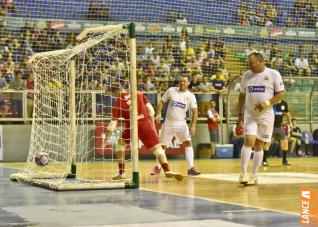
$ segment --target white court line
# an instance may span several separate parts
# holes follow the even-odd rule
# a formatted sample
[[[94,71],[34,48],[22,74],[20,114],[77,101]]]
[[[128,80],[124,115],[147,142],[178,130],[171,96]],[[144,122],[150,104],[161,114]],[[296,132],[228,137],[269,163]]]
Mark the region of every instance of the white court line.
[[[173,195],[178,196],[190,198],[195,199],[199,199],[209,201],[222,203],[226,204],[235,205],[243,207],[253,208],[258,209],[265,211],[271,211],[275,212],[288,214],[297,216],[301,216],[300,215],[299,213],[284,211],[268,208],[257,206],[252,206],[250,205],[233,202],[229,202],[221,200],[208,198],[204,197],[189,195],[185,195],[174,193],[158,191],[150,189],[142,188],[143,187],[139,188],[146,191],[156,192],[157,193]]]

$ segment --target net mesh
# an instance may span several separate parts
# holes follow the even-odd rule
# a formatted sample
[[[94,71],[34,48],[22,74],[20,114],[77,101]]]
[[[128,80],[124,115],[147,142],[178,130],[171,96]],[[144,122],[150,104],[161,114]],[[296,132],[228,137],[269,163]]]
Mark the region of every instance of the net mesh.
[[[139,90],[150,92],[163,91],[175,84],[181,72],[188,71],[193,77],[197,77],[194,91],[201,91],[200,83],[205,75],[208,79],[211,92],[216,88],[213,80],[218,77],[218,71],[221,71],[221,79],[225,82],[225,86],[236,76],[240,75],[247,69],[246,56],[251,50],[258,50],[264,53],[266,60],[266,65],[279,70],[284,77],[298,76],[307,77],[318,76],[317,39],[317,1],[285,0],[257,0],[239,1],[235,0],[217,1],[186,0],[182,1],[154,0],[147,1],[139,0],[134,1],[128,0],[123,1],[109,0],[98,1],[32,0],[3,1],[1,13],[2,17],[0,38],[3,45],[1,56],[2,70],[8,82],[14,77],[15,71],[21,71],[24,79],[30,75],[30,68],[26,61],[29,55],[39,52],[74,47],[76,35],[85,28],[108,24],[115,24],[119,21],[131,21],[137,23],[137,32],[138,46],[137,57],[138,66]],[[205,104],[207,99],[212,97],[199,95],[199,117],[205,117]],[[156,104],[157,100],[156,96],[149,94],[149,98],[152,104]],[[101,106],[97,104],[92,107],[99,114]],[[89,109],[86,117],[92,117]],[[301,59],[303,55],[305,60]]]
[[[120,1],[114,0],[85,1],[81,0],[9,0],[3,2],[0,12],[2,17],[0,21],[0,72],[9,84],[20,72],[23,80],[29,78],[32,85],[32,71],[27,59],[36,53],[67,48],[61,55],[54,55],[50,61],[43,60],[41,70],[49,75],[53,68],[60,64],[67,70],[69,61],[60,62],[62,58],[72,55],[69,51],[78,44],[75,38],[79,32],[88,27],[127,22],[136,22],[137,50],[137,64],[138,90],[146,92],[151,103],[156,105],[160,99],[160,94],[176,84],[181,73],[187,72],[193,78],[189,89],[197,93],[197,99],[199,107],[199,120],[206,120],[206,106],[213,97],[217,102],[217,109],[224,120],[230,118],[230,124],[235,122],[237,115],[237,95],[241,79],[237,79],[247,68],[247,53],[256,50],[263,52],[267,66],[278,70],[282,75],[287,87],[287,96],[292,116],[300,117],[304,122],[318,122],[317,99],[318,86],[315,78],[318,74],[317,25],[317,9],[318,5],[316,0],[248,0],[244,1],[232,0],[217,1],[201,0],[181,0],[177,1],[163,0],[124,0]],[[80,104],[77,110],[78,127],[88,127],[79,132],[79,136],[86,137],[82,132],[94,134],[94,130],[85,130],[90,127],[85,121],[94,122],[101,127],[108,123],[99,122],[110,114],[113,100],[108,94],[101,94],[100,86],[104,87],[119,75],[125,75],[127,65],[126,61],[110,62],[112,57],[123,59],[125,42],[120,38],[108,44],[108,51],[80,52],[76,53],[77,68],[82,64],[81,74],[77,76],[84,78],[76,83],[78,91],[76,102]],[[39,128],[46,136],[41,139],[50,138],[57,144],[67,144],[66,139],[69,135],[67,127],[69,114],[60,109],[49,112],[50,107],[67,105],[68,92],[50,92],[51,96],[35,97],[41,102],[34,107],[39,110],[38,118],[44,118],[43,122],[61,122],[49,130],[44,124]],[[22,116],[22,109],[7,93],[1,97],[10,112],[3,111],[2,117]],[[83,160],[91,156],[94,140],[90,135],[82,141],[81,149],[85,148]],[[58,82],[64,86],[66,71],[51,76],[58,78],[54,86],[58,90]],[[33,106],[32,96],[27,96],[27,117],[32,120],[32,115],[29,111]],[[102,81],[96,79],[100,71],[111,76]],[[53,133],[48,133],[51,129],[65,137],[55,138]],[[88,60],[91,54],[95,54],[93,59],[81,64],[85,55]],[[55,152],[56,160],[68,159]],[[126,87],[130,85],[123,76],[122,83]],[[218,86],[219,79],[225,82],[223,86]],[[93,157],[97,160],[104,160],[106,157]],[[230,89],[228,99],[223,95]],[[31,149],[38,152],[40,145]],[[16,87],[13,82],[12,89],[20,88],[25,86]],[[108,59],[109,63],[104,64],[103,58]],[[95,34],[94,41],[101,35]],[[22,100],[22,95],[14,98]],[[61,151],[67,146],[59,146]],[[70,166],[66,165],[63,172]],[[120,135],[119,128],[116,135]],[[29,89],[33,87],[25,85]]]
[[[34,107],[31,138],[28,160],[21,175],[28,178],[58,186],[62,184],[77,184],[103,182],[112,182],[112,177],[118,173],[115,153],[116,149],[115,145],[106,145],[102,141],[105,137],[106,128],[112,114],[111,110],[116,98],[112,93],[111,89],[113,82],[126,83],[129,90],[129,47],[126,29],[122,25],[106,26],[103,32],[93,32],[85,35],[73,48],[35,54],[31,60],[31,64],[34,74],[35,81],[34,94]],[[45,154],[48,158],[48,165],[41,166],[34,161],[39,154]],[[75,180],[65,180],[71,173],[72,165],[76,167],[76,173]],[[126,159],[127,181],[131,176],[131,170],[130,159]],[[114,144],[121,134],[120,126],[114,133]],[[98,105],[94,111],[90,110],[93,97]],[[111,65],[119,69],[111,75],[108,70]],[[75,132],[76,147],[72,148],[72,141]],[[72,62],[75,62],[74,75],[72,71]],[[92,88],[96,93],[86,93]],[[74,118],[77,123],[72,124]],[[72,110],[72,103],[75,104]]]

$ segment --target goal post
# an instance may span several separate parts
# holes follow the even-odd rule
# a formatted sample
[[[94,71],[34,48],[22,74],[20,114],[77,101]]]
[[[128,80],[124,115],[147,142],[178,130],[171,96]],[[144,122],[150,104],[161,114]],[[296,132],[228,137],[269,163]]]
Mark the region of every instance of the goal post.
[[[59,191],[69,190],[128,188],[139,188],[138,157],[137,104],[136,95],[137,91],[136,68],[136,47],[135,24],[128,24],[110,25],[86,29],[77,37],[78,43],[71,48],[34,54],[30,61],[34,76],[34,104],[32,126],[29,154],[24,168],[18,173],[11,174],[10,179]],[[126,179],[121,181],[112,180],[118,172],[118,167],[116,155],[116,141],[121,135],[125,123],[120,121],[118,128],[112,137],[113,143],[105,146],[100,142],[105,139],[105,133],[112,114],[112,108],[116,99],[111,88],[113,83],[128,84],[128,90],[131,96],[130,117],[130,143],[125,152],[131,154],[125,161]],[[35,162],[35,158],[39,152],[47,154],[49,162],[40,166]],[[92,117],[92,100],[94,95],[94,100],[99,100],[99,118]]]

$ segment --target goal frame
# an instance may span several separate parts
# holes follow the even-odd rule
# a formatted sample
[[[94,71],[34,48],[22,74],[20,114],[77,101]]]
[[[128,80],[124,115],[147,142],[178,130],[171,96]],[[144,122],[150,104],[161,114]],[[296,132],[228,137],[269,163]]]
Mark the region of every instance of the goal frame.
[[[139,181],[138,134],[137,111],[137,88],[136,69],[137,65],[136,60],[136,42],[135,23],[128,23],[130,24],[109,25],[91,28],[87,28],[80,33],[76,38],[79,41],[83,40],[88,34],[93,33],[105,32],[106,31],[113,28],[117,28],[128,29],[129,41],[130,78],[131,108],[130,112],[131,116],[130,123],[131,121],[131,145],[132,173],[132,178],[130,181],[116,182],[98,182],[76,183],[65,183],[55,184],[47,182],[46,179],[53,178],[63,174],[52,174],[51,176],[46,174],[34,174],[31,178],[28,174],[22,173],[14,173],[9,176],[11,180],[58,191],[81,190],[114,189],[135,189],[139,188]],[[76,102],[75,79],[76,77],[75,62],[71,59],[69,68],[70,78],[70,120],[72,136],[71,137],[71,153],[72,159],[71,166],[69,166],[69,173],[64,181],[72,181],[77,176],[76,167],[77,163],[76,162],[76,135],[77,131],[76,118]],[[34,54],[29,61],[31,64],[36,58],[60,53],[66,50],[57,50],[55,51],[51,51]]]

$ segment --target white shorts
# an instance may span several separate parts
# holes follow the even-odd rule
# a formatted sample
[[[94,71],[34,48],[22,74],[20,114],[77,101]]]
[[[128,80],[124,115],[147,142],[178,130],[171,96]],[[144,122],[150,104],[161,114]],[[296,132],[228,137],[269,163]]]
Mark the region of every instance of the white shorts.
[[[251,118],[244,118],[244,135],[252,135],[256,136],[256,138],[264,142],[270,142],[272,137],[273,128],[274,122],[274,120],[259,120]]]
[[[160,141],[162,145],[167,146],[170,144],[174,136],[177,138],[175,139],[181,143],[182,143],[185,141],[191,141],[191,136],[190,136],[188,127],[185,121],[179,122],[173,122],[165,121],[162,127],[160,134]]]

